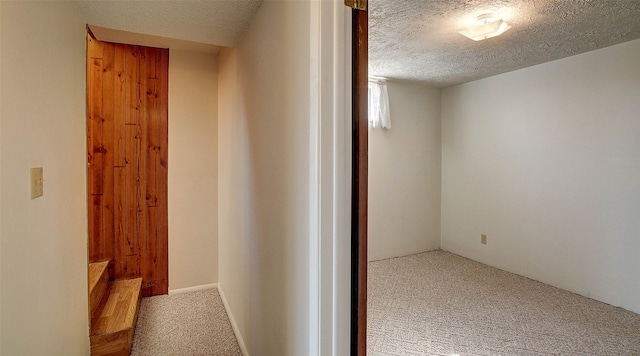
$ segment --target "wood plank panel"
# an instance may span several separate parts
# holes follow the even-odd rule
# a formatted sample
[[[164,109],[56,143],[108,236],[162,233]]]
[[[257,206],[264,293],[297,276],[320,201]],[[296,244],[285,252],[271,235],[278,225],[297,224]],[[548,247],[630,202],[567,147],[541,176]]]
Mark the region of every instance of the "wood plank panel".
[[[150,223],[147,239],[141,247],[141,258],[142,256],[141,272],[143,280],[148,281],[159,279],[161,279],[165,276],[158,276],[158,236],[162,233],[159,229],[160,224],[154,223]],[[148,212],[149,220],[153,222],[159,218],[158,214],[159,212],[158,207],[149,207]]]
[[[104,183],[102,205],[103,203],[103,260],[113,260],[115,256],[114,243],[115,226],[114,201],[114,140],[115,84],[116,80],[115,65],[115,46],[113,43],[103,42],[103,108],[103,136],[102,140],[103,152],[103,167]],[[113,269],[113,262],[110,268]]]
[[[149,104],[147,98],[148,86],[148,82],[147,78],[148,74],[149,54],[148,48],[141,48],[139,65],[141,102],[141,107],[138,125],[138,134],[139,138],[138,147],[138,174],[140,179],[137,186],[138,209],[137,214],[138,233],[140,237],[140,275],[144,281],[155,279],[155,269],[150,268],[148,249],[150,235],[151,223],[147,203],[147,193],[148,189],[150,172],[148,172],[148,163],[151,158],[148,153],[149,139]],[[144,291],[143,287],[143,296],[146,296]]]
[[[168,51],[159,49],[149,49],[148,53],[146,96],[146,111],[148,139],[147,184],[146,200],[149,207],[149,232],[148,239],[142,252],[144,257],[141,266],[144,280],[150,282],[143,284],[143,295],[154,295],[160,293],[166,293],[168,288],[168,254],[167,245],[168,241],[167,216],[167,126],[167,96],[162,94],[168,92]]]
[[[159,169],[161,174],[158,177],[158,205],[159,213],[155,220],[157,226],[157,265],[156,276],[158,279],[162,278],[162,283],[155,285],[150,291],[151,295],[162,294],[168,293],[168,183],[168,83],[169,51],[165,49],[163,50],[158,50],[157,70],[158,84],[157,90],[159,105],[159,129],[161,145],[160,154]]]
[[[147,92],[148,98],[147,102],[149,115],[149,166],[148,170],[149,174],[149,189],[147,195],[148,205],[161,207],[166,206],[167,192],[168,144],[167,140],[168,132],[168,102],[167,97],[161,94],[168,92],[168,51],[164,50],[157,50],[155,59],[157,80],[149,79]]]
[[[87,106],[88,118],[87,122],[88,160],[89,175],[88,188],[89,194],[101,194],[104,186],[103,177],[103,149],[102,145],[103,129],[103,88],[102,59],[91,58],[88,63],[87,70],[88,95],[87,100]]]
[[[157,79],[147,79],[147,90],[146,94],[147,114],[148,127],[147,128],[148,135],[147,150],[148,160],[147,165],[148,181],[147,185],[146,202],[148,207],[149,219],[149,232],[147,241],[142,252],[144,257],[144,262],[142,266],[143,275],[143,279],[147,281],[158,279],[156,275],[158,268],[158,244],[161,237],[160,225],[158,220],[161,214],[158,208],[158,190],[157,190],[159,151],[159,120],[157,90]],[[156,283],[143,285],[143,295],[151,294]],[[155,63],[155,56],[152,61]]]
[[[94,39],[88,39],[87,70],[87,101],[88,153],[89,161],[88,180],[90,195],[96,197],[89,199],[90,230],[89,247],[91,259],[113,259],[110,269],[114,280],[144,276],[145,281],[145,295],[167,294],[168,288],[167,170],[168,102],[168,50],[120,44],[102,43]]]
[[[95,58],[102,59],[103,57],[102,53],[103,49],[102,48],[102,42],[98,41],[89,34],[87,34],[87,58],[90,59]]]
[[[166,278],[161,280],[145,281],[142,286],[142,297],[145,297],[157,295],[167,294],[168,286]]]
[[[128,255],[124,257],[123,275],[120,279],[129,279],[136,278],[140,277],[140,255],[137,253],[135,254]]]
[[[146,169],[148,175],[147,178],[146,204],[150,207],[158,207],[159,186],[158,179],[162,179],[159,169],[159,163],[161,156],[161,148],[159,107],[157,87],[157,79],[147,79],[146,102],[147,109],[145,113],[146,123],[145,127],[147,132],[146,153],[148,157]]]
[[[126,199],[125,195],[119,193],[124,191],[127,177],[126,172],[126,167],[114,167],[114,202],[115,206],[114,219],[115,228],[114,237],[114,270],[111,276],[115,279],[121,279],[124,274],[124,260],[126,255],[123,241],[126,241],[126,213]]]
[[[159,107],[158,118],[160,150],[159,165],[160,173],[158,176],[157,186],[158,206],[162,209],[162,213],[165,218],[163,219],[166,224],[168,213],[167,209],[168,203],[168,151],[168,72],[169,50],[159,50],[159,66],[157,72],[158,79],[157,96]]]
[[[88,240],[89,248],[89,262],[97,262],[102,260],[102,244],[103,240],[102,211],[102,195],[88,195],[88,219],[89,241]]]
[[[160,55],[159,55],[162,50],[157,48],[147,48],[148,58],[149,60],[147,66],[147,74],[146,79],[158,79],[158,69],[160,65]]]
[[[168,246],[166,242],[167,232],[167,223],[162,223],[165,213],[161,207],[149,207],[149,213],[150,221],[156,222],[150,225],[149,235],[144,254],[146,267],[150,273],[147,273],[146,280],[150,281],[154,279],[158,281],[152,285],[143,287],[143,293],[153,293],[152,296],[158,293],[165,294],[168,290]]]
[[[114,95],[113,99],[114,113],[114,134],[113,163],[114,167],[125,167],[125,126],[127,89],[127,85],[125,69],[125,47],[121,45],[114,45]]]
[[[139,99],[138,76],[138,53],[137,46],[123,45],[125,56],[125,65],[126,81],[125,86],[126,90],[125,105],[126,109],[125,114],[125,123],[131,125],[137,124],[138,120],[138,109],[139,111],[138,103]]]
[[[125,125],[125,138],[126,156],[125,160],[128,162],[124,169],[125,173],[124,185],[119,193],[123,196],[124,214],[123,218],[124,222],[124,239],[119,242],[122,246],[124,255],[127,256],[138,253],[137,226],[137,182],[138,178],[137,151],[138,144],[137,133],[137,125]]]
[[[104,164],[104,157],[100,148],[102,139],[103,91],[102,58],[102,45],[89,36],[88,41],[87,81],[89,89],[87,93],[87,114],[88,186],[89,201],[88,205],[89,227],[89,262],[95,262],[103,259],[104,229],[102,222],[103,209],[101,196],[104,184],[103,168]]]
[[[103,51],[102,44],[87,33],[87,139],[88,179],[87,186],[88,192],[89,242],[89,262],[102,261],[104,253],[104,227],[102,223],[103,215],[103,200],[101,196],[104,184],[103,168],[104,164],[104,156],[101,148],[102,144],[103,126],[102,122],[103,112]]]

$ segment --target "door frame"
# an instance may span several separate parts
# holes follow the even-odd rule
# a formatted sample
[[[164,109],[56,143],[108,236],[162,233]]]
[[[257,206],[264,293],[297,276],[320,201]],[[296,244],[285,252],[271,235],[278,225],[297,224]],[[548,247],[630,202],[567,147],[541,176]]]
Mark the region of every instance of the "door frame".
[[[352,9],[352,141],[352,163],[351,240],[351,356],[366,356],[367,296],[367,267],[368,259],[367,255],[368,189],[368,11]]]

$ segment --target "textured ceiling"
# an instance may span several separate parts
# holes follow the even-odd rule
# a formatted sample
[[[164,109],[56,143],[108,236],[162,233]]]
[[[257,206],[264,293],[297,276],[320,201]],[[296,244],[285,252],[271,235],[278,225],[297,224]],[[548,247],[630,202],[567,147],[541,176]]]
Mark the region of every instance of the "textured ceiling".
[[[417,81],[437,87],[444,87],[487,77],[640,38],[640,0],[403,0],[369,0],[369,67],[370,75],[395,79]],[[462,36],[458,31],[471,25],[477,16],[489,12],[498,14],[513,27],[501,36],[477,42]]]
[[[263,0],[148,0],[142,1],[120,0],[73,0],[87,23],[98,27],[134,33],[150,35],[218,46],[233,46],[237,45],[244,31]]]

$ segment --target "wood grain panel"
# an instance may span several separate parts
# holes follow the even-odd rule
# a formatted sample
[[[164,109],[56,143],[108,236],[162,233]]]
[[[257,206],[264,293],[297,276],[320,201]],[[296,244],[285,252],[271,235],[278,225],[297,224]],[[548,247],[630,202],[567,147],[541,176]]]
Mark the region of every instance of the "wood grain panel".
[[[153,295],[167,294],[162,291],[168,290],[168,285],[166,279],[161,279],[163,280],[145,281],[142,286],[142,297],[155,296]]]
[[[135,327],[134,322],[136,318],[136,308],[139,298],[140,289],[143,281],[139,279],[133,279],[128,281],[115,282],[108,285],[108,298],[103,299],[98,308],[97,317],[92,321],[91,330],[91,335],[99,335],[111,333],[119,330],[123,330]]]
[[[148,60],[146,64],[146,74],[145,79],[157,79],[157,72],[160,58],[159,54],[161,50],[157,48],[146,48],[146,52]]]
[[[157,207],[159,190],[158,183],[158,179],[162,179],[159,169],[159,165],[161,154],[160,121],[157,85],[157,79],[147,79],[146,101],[146,105],[148,109],[145,116],[146,128],[148,138],[146,144],[147,154],[148,158],[146,170],[148,174],[146,192],[146,204],[150,207]]]
[[[87,34],[87,58],[89,59],[96,58],[101,59],[103,58],[102,54],[103,52],[102,42],[98,41],[89,34]]]
[[[140,277],[140,254],[133,254],[131,255],[125,256],[124,260],[124,264],[123,273],[122,279],[129,279],[136,278]]]
[[[102,216],[102,195],[88,195],[88,219],[89,241],[88,243],[89,247],[89,261],[93,262],[102,261],[102,244],[104,239],[103,235]]]
[[[89,194],[101,194],[104,187],[103,163],[104,164],[102,143],[103,129],[103,88],[102,59],[90,58],[87,67],[87,77],[88,89],[87,104],[88,118],[87,122],[88,158],[89,177],[88,186]]]
[[[159,128],[160,155],[159,158],[159,171],[156,172],[157,176],[157,188],[158,206],[161,210],[162,216],[168,216],[168,182],[167,178],[168,174],[168,95],[164,93],[168,93],[168,72],[169,50],[161,50],[158,54],[159,58],[157,62],[158,64],[157,74],[158,80],[157,92],[158,106],[158,120],[157,124]],[[165,226],[165,233],[168,231]],[[167,237],[165,234],[165,241]]]
[[[148,162],[150,159],[148,152],[149,132],[149,124],[148,117],[149,107],[147,101],[147,82],[148,48],[141,48],[139,66],[140,79],[139,84],[141,96],[140,95],[141,106],[138,128],[138,134],[139,138],[138,145],[138,168],[139,180],[137,188],[137,216],[138,232],[140,236],[140,275],[143,279],[143,281],[147,281],[156,279],[156,270],[149,266],[154,266],[147,252],[147,246],[149,242],[151,232],[149,227],[152,223],[149,214],[146,198],[149,181]],[[143,296],[147,296],[143,287]]]
[[[87,96],[87,138],[88,160],[88,197],[89,253],[90,262],[102,260],[103,255],[104,235],[102,195],[104,184],[104,157],[100,148],[102,144],[102,134],[103,128],[102,124],[103,106],[102,100],[103,89],[102,58],[95,58],[95,56],[102,57],[102,47],[94,41],[89,41],[88,47],[87,76],[88,89]]]
[[[106,163],[105,150],[103,145],[104,125],[104,109],[103,104],[104,78],[103,45],[88,35],[87,42],[87,133],[88,167],[88,195],[89,237],[89,258],[91,262],[104,260],[105,250],[105,226],[103,222],[104,214],[104,198],[103,194],[105,179],[104,168]]]
[[[102,260],[113,260],[115,256],[115,252],[114,247],[115,241],[113,237],[115,233],[114,194],[114,135],[115,91],[116,74],[115,69],[115,45],[111,43],[103,43],[103,114],[104,119],[102,120],[103,132],[102,144],[103,148],[103,170],[104,180],[102,205],[103,211],[102,219],[103,229],[103,249]],[[110,267],[113,269],[113,262]],[[106,100],[104,98],[111,98]]]
[[[125,71],[126,81],[125,86],[126,90],[125,105],[126,107],[125,124],[136,125],[138,121],[138,109],[139,111],[138,103],[139,99],[138,76],[138,51],[136,46],[122,45],[125,53]]]
[[[90,263],[88,268],[89,292],[89,302],[90,307],[89,309],[91,317],[96,310],[106,291],[108,284],[109,276],[107,270],[109,262],[107,260],[102,262]]]
[[[89,248],[90,262],[111,259],[110,271],[114,279],[144,277],[144,295],[166,294],[168,290],[167,168],[168,104],[168,50],[102,42],[88,36],[87,51],[87,116],[89,208]]]
[[[147,239],[141,247],[141,254],[144,260],[144,262],[141,267],[142,276],[144,280],[149,280],[160,279],[165,276],[156,277],[158,270],[158,244],[162,233],[159,229],[160,224],[149,224],[149,231]],[[157,207],[150,207],[148,210],[149,220],[152,221],[158,218],[159,211]]]
[[[138,253],[137,226],[137,216],[138,204],[137,200],[138,172],[137,155],[138,157],[138,137],[137,133],[138,129],[137,125],[125,125],[125,148],[126,146],[125,160],[128,162],[124,168],[125,172],[124,186],[122,191],[117,193],[123,195],[124,211],[124,240],[118,242],[122,245],[124,255],[127,256]]]
[[[114,243],[114,270],[111,276],[115,279],[120,279],[124,274],[124,260],[126,255],[123,241],[126,241],[126,216],[125,212],[126,208],[126,198],[124,194],[115,194],[123,191],[125,186],[125,182],[127,178],[126,173],[126,167],[114,167],[114,201],[115,207],[114,222],[115,226]]]
[[[114,167],[125,167],[125,127],[127,111],[127,105],[126,101],[127,95],[127,85],[125,69],[125,50],[124,46],[114,46],[114,95],[113,99],[114,113],[113,121],[114,123],[114,144],[113,153]]]
[[[168,162],[168,86],[169,50],[159,50],[158,57],[157,66],[159,109],[159,116],[160,136],[162,140],[160,159],[160,163],[161,176],[158,195],[158,203],[159,215],[155,222],[160,225],[158,229],[159,232],[157,242],[157,277],[163,279],[162,283],[155,285],[151,291],[152,295],[168,292],[168,278],[169,274],[168,265]]]
[[[139,278],[130,280],[113,282],[108,287],[108,297],[103,299],[98,308],[92,322],[91,327],[90,341],[91,345],[91,355],[97,356],[102,355],[107,355],[112,356],[119,355],[126,356],[130,354],[135,328],[139,312],[142,280]]]

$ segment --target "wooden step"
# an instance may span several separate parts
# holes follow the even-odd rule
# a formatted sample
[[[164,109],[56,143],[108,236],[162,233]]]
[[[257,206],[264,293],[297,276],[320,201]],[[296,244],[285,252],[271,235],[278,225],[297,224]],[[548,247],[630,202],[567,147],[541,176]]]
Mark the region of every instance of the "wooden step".
[[[129,355],[133,339],[140,303],[141,294],[142,278],[137,279],[123,280],[117,281],[110,283],[105,296],[99,305],[92,319],[90,342],[91,342],[91,356],[108,355]]]
[[[88,289],[89,287],[89,293],[90,315],[92,316],[95,312],[99,304],[103,297],[108,285],[109,277],[107,268],[109,261],[90,263],[89,266],[88,276],[89,282]]]

